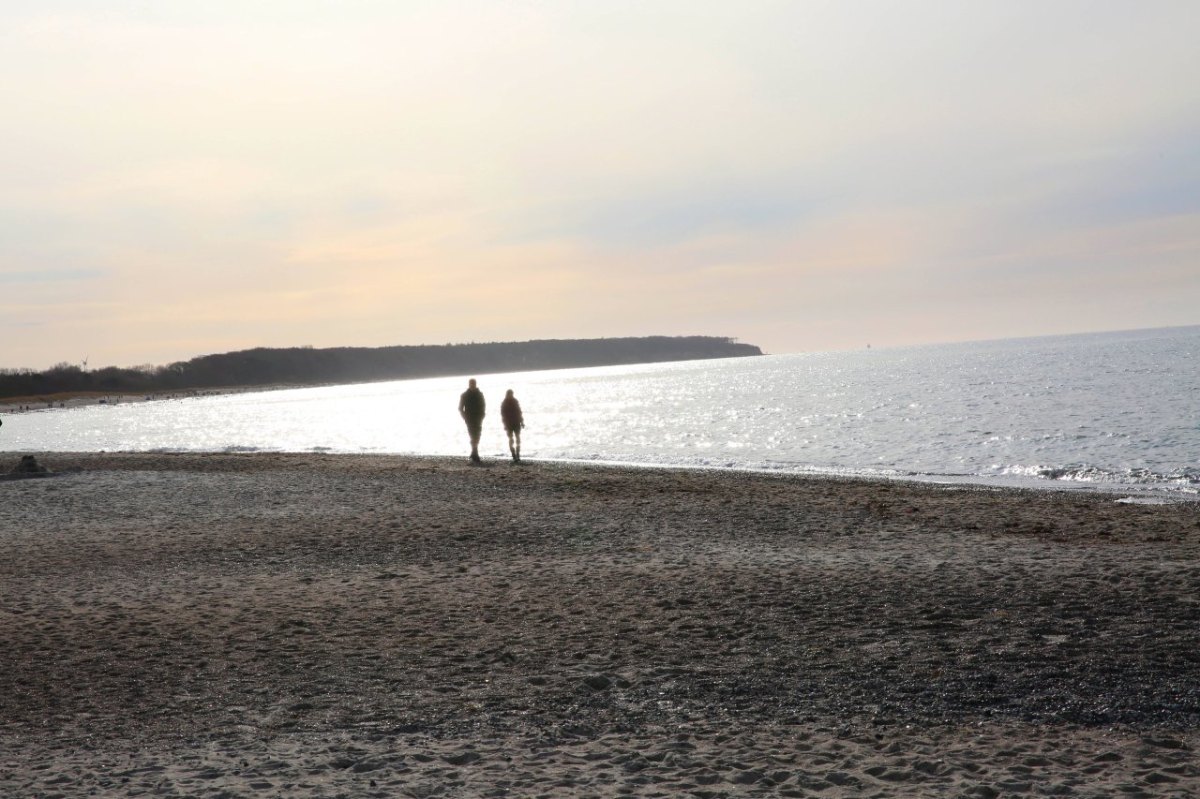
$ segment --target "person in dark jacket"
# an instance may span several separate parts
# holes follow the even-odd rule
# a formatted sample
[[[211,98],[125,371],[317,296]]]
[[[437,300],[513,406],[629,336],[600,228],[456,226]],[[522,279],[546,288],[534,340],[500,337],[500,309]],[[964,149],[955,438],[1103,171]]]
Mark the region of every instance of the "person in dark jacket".
[[[477,464],[481,462],[478,450],[478,446],[481,434],[483,420],[486,414],[486,402],[483,394],[477,387],[475,379],[470,379],[468,389],[461,395],[458,410],[466,424],[471,444],[470,462]]]
[[[520,449],[521,445],[520,432],[524,425],[523,414],[519,402],[515,397],[513,390],[509,388],[501,405],[500,410],[503,424],[507,435],[509,448],[514,463],[520,463]]]

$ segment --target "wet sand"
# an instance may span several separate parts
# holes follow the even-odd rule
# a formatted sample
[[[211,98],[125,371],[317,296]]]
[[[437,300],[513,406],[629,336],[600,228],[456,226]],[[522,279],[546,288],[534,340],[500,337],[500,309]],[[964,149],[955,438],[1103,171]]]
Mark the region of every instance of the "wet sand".
[[[1200,504],[1126,505],[1110,496],[934,487],[899,483],[541,464],[469,466],[463,461],[372,456],[49,454],[38,458],[60,476],[0,483],[0,796],[413,796],[1196,796],[1200,786]],[[0,471],[19,458],[0,454]]]

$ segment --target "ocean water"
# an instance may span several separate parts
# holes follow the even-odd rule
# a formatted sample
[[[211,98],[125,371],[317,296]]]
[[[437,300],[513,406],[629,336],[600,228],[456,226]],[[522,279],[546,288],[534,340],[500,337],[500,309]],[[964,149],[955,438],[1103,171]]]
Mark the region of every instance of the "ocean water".
[[[490,402],[480,451],[487,457],[508,458],[497,409],[506,389],[513,388],[525,411],[524,458],[894,477],[932,481],[1115,490],[1139,496],[1200,497],[1200,326],[1155,330],[693,362],[474,376]],[[0,451],[262,451],[465,455],[469,445],[455,406],[466,377],[456,377],[109,404],[6,415],[0,433]]]

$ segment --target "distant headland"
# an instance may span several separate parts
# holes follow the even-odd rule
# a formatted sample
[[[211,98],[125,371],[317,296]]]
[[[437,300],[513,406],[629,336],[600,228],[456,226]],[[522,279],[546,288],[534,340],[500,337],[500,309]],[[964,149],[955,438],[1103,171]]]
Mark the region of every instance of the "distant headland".
[[[29,369],[0,369],[0,399],[17,398],[46,401],[56,395],[103,394],[152,394],[207,389],[241,389],[279,385],[301,386],[355,383],[443,376],[755,356],[763,354],[760,348],[725,337],[697,336],[673,337],[638,337],[378,347],[295,348],[261,348],[202,356],[164,366],[127,368],[109,367],[91,370],[64,362],[42,372]]]

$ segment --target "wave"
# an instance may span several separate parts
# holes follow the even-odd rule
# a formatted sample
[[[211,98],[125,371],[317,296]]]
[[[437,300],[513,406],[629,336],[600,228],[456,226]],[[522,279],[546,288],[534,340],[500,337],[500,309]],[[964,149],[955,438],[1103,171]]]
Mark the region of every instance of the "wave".
[[[998,469],[997,474],[1065,482],[1076,482],[1136,486],[1182,488],[1200,487],[1200,467],[1182,467],[1166,472],[1158,472],[1145,468],[1116,469],[1082,463],[1057,466],[1038,465],[1034,466],[1008,466]]]

